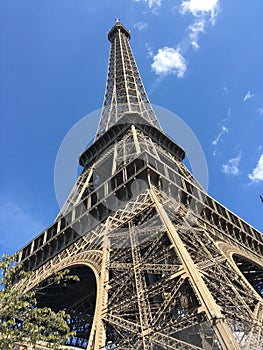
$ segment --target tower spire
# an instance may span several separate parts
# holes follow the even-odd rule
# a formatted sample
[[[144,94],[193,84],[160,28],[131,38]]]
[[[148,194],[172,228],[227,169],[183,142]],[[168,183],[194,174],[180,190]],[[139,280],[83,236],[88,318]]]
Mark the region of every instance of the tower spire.
[[[96,138],[98,138],[121,118],[125,112],[134,112],[138,113],[148,122],[157,128],[161,129],[160,125],[156,117],[144,88],[131,48],[129,43],[130,37],[130,31],[124,26],[120,22],[118,17],[115,24],[109,32],[108,34],[108,38],[111,44],[109,61],[107,82],[102,111],[97,131]]]

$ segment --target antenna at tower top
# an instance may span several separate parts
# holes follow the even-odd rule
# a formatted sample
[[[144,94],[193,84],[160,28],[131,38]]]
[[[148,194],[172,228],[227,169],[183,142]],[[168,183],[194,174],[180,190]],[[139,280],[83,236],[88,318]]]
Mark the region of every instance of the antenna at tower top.
[[[116,19],[115,17],[115,23],[119,23],[120,21],[121,20],[117,17]]]

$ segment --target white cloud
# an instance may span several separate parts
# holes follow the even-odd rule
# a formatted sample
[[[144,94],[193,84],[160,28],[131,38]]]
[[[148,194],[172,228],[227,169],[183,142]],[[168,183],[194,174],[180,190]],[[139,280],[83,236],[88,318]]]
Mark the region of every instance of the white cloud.
[[[226,174],[235,175],[236,175],[240,174],[239,165],[241,159],[241,155],[240,153],[237,157],[229,159],[227,163],[222,166],[222,172]]]
[[[219,7],[219,0],[186,0],[182,1],[179,12],[182,14],[191,13],[195,18],[194,22],[188,26],[189,36],[188,40],[190,41],[190,45],[196,50],[200,49],[198,43],[200,34],[205,32],[205,28],[209,23],[213,25],[215,22],[216,17],[218,13]]]
[[[263,107],[262,109],[261,107],[257,109],[257,113],[260,115],[263,115]]]
[[[208,15],[211,23],[214,24],[219,8],[219,0],[186,0],[181,3],[180,13],[184,14],[190,12],[193,16],[198,17],[203,17]]]
[[[134,27],[141,31],[146,28],[147,28],[148,24],[144,22],[138,22],[134,24]]]
[[[153,62],[151,66],[153,70],[157,75],[164,74],[175,74],[179,77],[183,77],[187,69],[186,63],[184,57],[190,46],[195,50],[199,50],[199,43],[198,43],[200,34],[205,32],[205,30],[209,23],[213,25],[215,23],[215,19],[219,10],[219,0],[183,0],[180,5],[179,12],[184,15],[188,12],[194,16],[194,21],[188,27],[187,37],[180,42],[176,47],[166,47],[160,48],[155,56],[153,56]],[[149,7],[152,8],[155,6],[161,6],[161,0],[133,0],[136,1],[142,1],[147,2]]]
[[[184,57],[180,54],[179,49],[175,49],[170,47],[164,47],[160,49],[159,49],[157,53],[153,58],[153,62],[151,66],[153,70],[157,75],[162,75],[173,74],[178,75],[176,76],[180,78],[183,77],[187,69],[186,64]]]
[[[252,174],[248,174],[249,179],[253,182],[256,182],[263,181],[263,153],[260,157],[256,166],[252,171]]]
[[[147,43],[145,45],[147,52],[147,58],[152,58],[154,55],[153,49],[151,45]]]
[[[149,8],[154,8],[152,7],[156,6],[160,7],[161,6],[162,0],[143,0],[145,1],[149,2],[148,3]]]
[[[243,100],[244,101],[245,101],[253,97],[254,97],[254,93],[253,95],[249,90],[244,97]]]
[[[219,134],[218,134],[216,138],[212,141],[212,145],[215,145],[216,146],[221,139],[222,135],[226,133],[228,133],[229,129],[224,126],[223,125]]]
[[[200,33],[204,32],[205,30],[205,20],[203,19],[199,19],[201,20],[196,20],[193,24],[188,27],[188,28],[190,32],[189,36],[191,43],[192,47],[197,50],[198,48],[199,50],[199,46],[198,42]]]
[[[151,11],[156,14],[157,13],[157,9],[161,6],[162,2],[162,0],[134,0],[132,1],[139,2],[143,2],[147,3],[148,6]]]

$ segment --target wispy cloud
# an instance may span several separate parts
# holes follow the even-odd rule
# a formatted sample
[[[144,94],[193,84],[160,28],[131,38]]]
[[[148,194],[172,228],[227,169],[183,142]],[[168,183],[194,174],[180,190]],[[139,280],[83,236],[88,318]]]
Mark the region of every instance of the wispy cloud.
[[[148,43],[145,44],[145,45],[147,52],[147,58],[152,58],[154,55],[152,46]]]
[[[229,128],[226,125],[228,121],[228,120],[231,116],[231,108],[229,107],[226,114],[226,118],[225,116],[221,121],[221,125],[220,130],[216,137],[215,137],[211,143],[214,147],[213,156],[216,156],[218,152],[219,148],[219,144],[223,141],[223,136],[227,133],[229,132]]]
[[[139,2],[143,2],[147,4],[149,8],[153,13],[157,14],[157,11],[160,6],[161,6],[162,2],[162,0],[134,0],[132,1]]]
[[[259,159],[257,164],[255,168],[253,169],[251,174],[248,174],[249,179],[254,183],[261,181],[263,181],[263,154],[262,154]]]
[[[213,143],[211,144],[216,146],[219,142],[224,134],[227,133],[228,133],[229,129],[227,127],[223,126],[222,126],[221,130],[217,136],[212,142]]]
[[[189,40],[192,47],[196,50],[200,47],[198,42],[200,34],[205,32],[205,28],[210,24],[214,26],[217,15],[219,11],[219,0],[186,0],[181,3],[179,12],[184,15],[188,13],[192,14],[194,17],[194,22],[188,26],[189,36]]]
[[[252,98],[253,96],[254,98],[254,94],[252,94],[249,90],[244,97],[243,100],[244,101],[245,101]]]
[[[158,89],[159,86],[163,81],[165,77],[165,75],[159,75],[154,81],[151,86],[148,93],[149,95],[149,96]]]
[[[190,12],[193,16],[197,17],[201,17],[208,16],[209,19],[213,24],[214,22],[219,10],[219,0],[186,0],[181,3],[181,5],[180,12],[184,14]]]
[[[153,58],[153,62],[151,66],[154,72],[158,75],[164,74],[165,75],[170,74],[174,74],[181,79],[184,75],[187,69],[186,64],[184,57],[180,54],[179,50],[169,47],[164,47],[160,49],[159,49],[157,53]]]
[[[227,163],[222,166],[222,172],[226,174],[233,175],[238,175],[240,174],[239,165],[241,158],[241,152],[237,157],[229,159]]]
[[[205,31],[205,26],[206,24],[204,19],[202,18],[199,20],[197,20],[192,24],[188,27],[190,34],[189,32],[189,36],[191,43],[192,47],[196,50],[198,50],[200,47],[198,43],[200,33],[206,32]]]
[[[148,24],[145,22],[138,22],[133,25],[133,26],[139,30],[140,31],[141,31],[147,28]]]
[[[257,108],[257,112],[259,115],[263,115],[263,108],[261,107],[259,108]]]
[[[222,91],[223,89],[223,94],[228,94],[229,92],[229,88],[227,86],[223,86]]]
[[[18,249],[28,242],[32,237],[37,235],[43,228],[43,225],[34,217],[16,204],[16,203],[9,199],[1,196],[0,199],[0,241],[1,253],[14,253],[13,249]]]

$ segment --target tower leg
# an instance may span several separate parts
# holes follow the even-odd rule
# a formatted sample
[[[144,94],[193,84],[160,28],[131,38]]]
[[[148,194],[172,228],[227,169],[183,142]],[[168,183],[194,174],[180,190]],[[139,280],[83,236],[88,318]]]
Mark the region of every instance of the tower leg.
[[[231,331],[226,323],[219,307],[216,303],[205,283],[200,272],[191,257],[178,234],[174,225],[159,200],[153,188],[150,188],[150,195],[156,207],[156,209],[167,231],[174,248],[182,262],[185,270],[189,277],[192,286],[201,303],[203,310],[206,314],[210,323],[214,330],[220,344],[223,350],[241,350],[235,339]]]
[[[252,327],[248,338],[246,342],[247,343],[244,349],[245,350],[256,350],[261,349],[260,346],[261,346],[260,341],[263,331],[262,323],[263,321],[263,305],[260,301],[255,307],[254,315],[256,321]]]
[[[108,295],[107,289],[109,277],[108,269],[109,259],[109,248],[108,231],[109,225],[107,220],[106,225],[106,230],[104,235],[103,244],[103,254],[102,258],[101,271],[99,279],[98,288],[98,294],[96,304],[96,309],[94,317],[93,324],[90,336],[88,345],[87,350],[95,350],[104,349],[106,344],[106,330],[105,325],[103,319],[103,315],[105,315],[107,311],[107,307]]]

